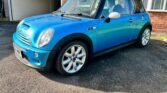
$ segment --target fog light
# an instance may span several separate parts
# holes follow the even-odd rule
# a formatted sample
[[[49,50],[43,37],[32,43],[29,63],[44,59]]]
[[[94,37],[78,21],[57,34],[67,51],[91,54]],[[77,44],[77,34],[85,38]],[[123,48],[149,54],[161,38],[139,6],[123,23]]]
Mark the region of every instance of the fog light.
[[[35,52],[35,57],[39,57],[39,54]]]

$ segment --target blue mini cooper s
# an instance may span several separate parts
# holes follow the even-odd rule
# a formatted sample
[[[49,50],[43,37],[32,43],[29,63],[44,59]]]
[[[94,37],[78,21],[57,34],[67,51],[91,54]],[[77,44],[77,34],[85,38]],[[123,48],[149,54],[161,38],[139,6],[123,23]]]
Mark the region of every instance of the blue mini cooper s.
[[[17,27],[17,31],[13,34],[13,44],[15,52],[16,57],[24,64],[37,69],[49,71],[52,68],[56,69],[60,74],[65,75],[71,75],[76,73],[82,70],[88,62],[89,58],[101,55],[102,54],[107,53],[116,49],[124,47],[130,44],[135,44],[141,47],[147,46],[150,40],[151,33],[152,27],[149,15],[145,10],[142,3],[142,0],[68,0],[61,8],[56,11],[52,13],[26,18],[19,23]]]

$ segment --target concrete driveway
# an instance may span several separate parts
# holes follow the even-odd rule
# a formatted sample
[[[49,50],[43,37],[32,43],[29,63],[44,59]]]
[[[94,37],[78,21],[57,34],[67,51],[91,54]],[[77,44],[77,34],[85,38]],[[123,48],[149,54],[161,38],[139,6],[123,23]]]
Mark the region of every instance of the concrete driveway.
[[[16,24],[0,24],[0,93],[86,93],[90,92],[92,93],[107,92],[118,93],[116,92],[122,93],[126,92],[135,93],[158,93],[167,92],[167,42],[153,38],[149,46],[145,48],[137,48],[134,46],[130,46],[94,59],[84,71],[76,75],[67,77],[59,75],[58,73],[45,73],[39,72],[26,66],[21,64],[15,57],[13,52],[12,43],[12,34],[15,32]],[[167,34],[162,34],[166,36]]]

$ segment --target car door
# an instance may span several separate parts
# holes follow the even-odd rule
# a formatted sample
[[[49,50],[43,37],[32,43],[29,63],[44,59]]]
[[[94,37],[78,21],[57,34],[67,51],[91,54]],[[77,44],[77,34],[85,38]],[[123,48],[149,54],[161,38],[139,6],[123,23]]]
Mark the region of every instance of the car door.
[[[97,51],[101,51],[107,49],[123,44],[129,41],[130,41],[132,34],[131,28],[132,23],[129,17],[130,15],[130,11],[128,3],[129,0],[106,0],[106,3],[102,12],[102,17],[106,17],[101,19],[100,18],[99,24],[97,26],[97,31],[96,33],[97,37],[96,49]],[[105,22],[105,18],[112,12],[117,12],[121,14],[121,17],[117,19],[111,19],[110,22]]]
[[[144,8],[143,4],[141,0],[131,0],[132,3],[130,4],[132,5],[131,8],[132,10],[133,8],[133,14],[131,15],[132,25],[133,29],[132,27],[132,35],[131,39],[135,40],[135,38],[136,40],[140,32],[144,25],[144,23],[145,25],[147,21],[146,18],[147,20],[146,16],[147,14]]]

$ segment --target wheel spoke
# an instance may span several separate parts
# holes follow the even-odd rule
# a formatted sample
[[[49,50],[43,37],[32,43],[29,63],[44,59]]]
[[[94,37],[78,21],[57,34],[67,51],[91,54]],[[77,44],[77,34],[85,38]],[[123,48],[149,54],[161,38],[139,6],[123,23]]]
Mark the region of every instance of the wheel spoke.
[[[145,42],[146,45],[147,43],[149,41],[145,39],[144,43]]]
[[[148,36],[147,35],[146,40],[149,40],[150,37]]]
[[[73,70],[75,70],[76,72],[77,68],[76,62],[73,62]]]
[[[78,47],[77,52],[76,50],[75,55],[79,54],[82,49],[82,47]]]
[[[76,61],[77,63],[82,64],[83,64],[83,61],[77,58]]]
[[[71,49],[71,53],[72,55],[75,54],[75,47],[74,45]]]
[[[67,52],[65,54],[66,57],[71,57],[73,55]]]
[[[66,68],[66,69],[68,72],[71,68],[73,64],[73,62],[70,62]]]
[[[71,62],[71,59],[69,57],[67,60],[63,61],[63,65],[65,65]]]
[[[146,44],[146,40],[144,38],[144,42],[143,40],[144,46]]]
[[[82,53],[76,56],[79,58],[86,56],[86,54],[84,53]]]
[[[82,59],[82,62],[84,62],[86,58],[86,57],[85,55]]]

